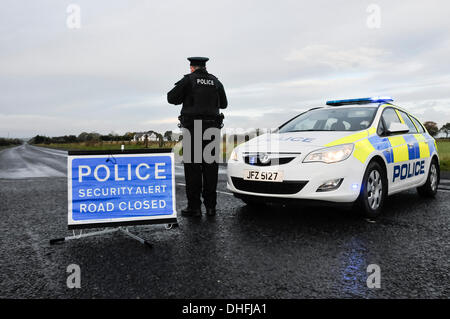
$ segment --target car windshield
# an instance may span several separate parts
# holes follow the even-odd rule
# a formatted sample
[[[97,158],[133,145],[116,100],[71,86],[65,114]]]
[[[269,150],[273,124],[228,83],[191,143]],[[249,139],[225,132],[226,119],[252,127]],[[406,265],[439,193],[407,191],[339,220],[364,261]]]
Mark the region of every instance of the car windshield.
[[[377,108],[378,107],[337,107],[335,108],[327,108],[311,110],[304,113],[298,116],[282,126],[279,130],[279,133],[303,131],[356,131],[366,129],[370,126],[374,118]]]

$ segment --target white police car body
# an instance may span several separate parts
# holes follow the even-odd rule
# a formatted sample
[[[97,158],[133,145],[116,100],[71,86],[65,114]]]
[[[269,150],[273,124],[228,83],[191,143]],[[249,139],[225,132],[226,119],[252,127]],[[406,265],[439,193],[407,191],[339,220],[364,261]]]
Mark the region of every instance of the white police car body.
[[[401,108],[392,104],[391,98],[365,98],[361,99],[328,101],[327,106],[312,109],[297,116],[281,126],[274,132],[262,135],[238,146],[234,149],[228,162],[228,189],[248,204],[259,204],[269,201],[285,202],[290,199],[315,200],[342,203],[358,203],[366,215],[374,217],[380,213],[386,196],[411,188],[417,188],[421,195],[432,196],[436,194],[439,181],[439,159],[435,141],[416,118]]]

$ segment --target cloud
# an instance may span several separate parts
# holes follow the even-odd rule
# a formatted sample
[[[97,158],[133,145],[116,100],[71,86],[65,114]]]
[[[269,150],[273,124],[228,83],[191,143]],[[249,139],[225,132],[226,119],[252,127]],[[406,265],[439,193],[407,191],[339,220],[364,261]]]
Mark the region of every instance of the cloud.
[[[305,109],[323,104],[327,99],[352,98],[376,95],[392,95],[398,104],[417,113],[422,120],[433,120],[441,124],[450,121],[450,76],[450,33],[450,21],[447,16],[450,6],[448,2],[410,0],[407,7],[400,3],[383,0],[377,2],[381,9],[381,29],[368,29],[366,23],[368,2],[356,0],[341,2],[321,1],[311,2],[289,1],[218,1],[197,0],[195,6],[185,0],[128,2],[111,0],[77,1],[81,8],[81,29],[71,30],[66,27],[66,6],[71,2],[43,0],[26,6],[20,1],[4,1],[0,13],[0,135],[32,136],[39,133],[51,135],[78,134],[82,131],[116,132],[175,129],[180,106],[167,105],[166,94],[188,70],[186,56],[199,55],[209,56],[208,69],[224,83],[229,101],[225,123],[229,127],[274,127]]]
[[[293,61],[309,67],[316,65],[324,65],[336,70],[361,69],[374,69],[386,66],[389,52],[380,48],[356,47],[343,49],[339,49],[329,45],[321,44],[322,45],[315,44],[317,45],[309,45],[301,49],[294,49],[285,57],[286,61]]]
[[[161,118],[163,119],[159,119],[142,121],[141,124],[147,125],[162,124],[178,124],[178,122],[179,122],[177,118]]]

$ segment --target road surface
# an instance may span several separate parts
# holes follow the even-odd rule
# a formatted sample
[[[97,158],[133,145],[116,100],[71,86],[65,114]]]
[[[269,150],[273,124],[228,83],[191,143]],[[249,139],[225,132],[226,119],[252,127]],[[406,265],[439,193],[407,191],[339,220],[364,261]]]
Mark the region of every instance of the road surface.
[[[323,207],[282,208],[273,206],[253,211],[226,190],[225,167],[221,169],[218,188],[219,211],[217,216],[194,219],[179,218],[180,228],[166,230],[163,225],[131,227],[131,231],[154,243],[154,249],[148,249],[133,240],[118,234],[87,238],[50,246],[47,240],[67,235],[66,224],[67,219],[66,152],[39,148],[26,145],[0,151],[0,231],[1,235],[0,260],[0,297],[31,298],[51,297],[62,298],[279,298],[417,298],[448,298],[450,294],[450,210],[450,191],[443,185],[434,200],[421,199],[414,191],[403,192],[388,199],[383,216],[375,222],[365,220],[352,211]],[[68,289],[66,269],[72,263],[81,267],[81,289]],[[381,268],[381,289],[367,288],[367,266],[375,263]],[[182,167],[177,167],[177,211],[186,205]]]
[[[7,179],[14,179],[40,177],[62,177],[66,176],[67,166],[67,152],[63,151],[44,148],[32,146],[28,144],[24,144],[20,146],[6,149],[0,152],[0,178]]]

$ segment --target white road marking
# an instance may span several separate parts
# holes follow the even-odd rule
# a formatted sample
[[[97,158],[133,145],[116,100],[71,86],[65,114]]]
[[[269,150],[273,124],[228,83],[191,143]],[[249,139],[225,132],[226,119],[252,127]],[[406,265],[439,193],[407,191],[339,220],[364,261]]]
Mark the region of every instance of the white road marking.
[[[219,193],[231,196],[234,196],[233,193],[221,191],[216,191]]]
[[[32,145],[28,145],[28,147],[42,152],[47,154],[57,156],[66,157],[68,156],[68,152],[66,151],[54,149],[42,147],[37,147]]]

